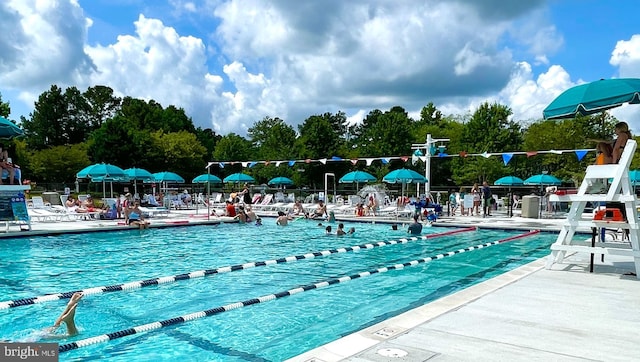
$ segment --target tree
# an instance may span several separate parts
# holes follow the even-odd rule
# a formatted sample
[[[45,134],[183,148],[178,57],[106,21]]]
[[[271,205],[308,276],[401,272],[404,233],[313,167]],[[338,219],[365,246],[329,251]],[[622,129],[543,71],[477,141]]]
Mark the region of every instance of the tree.
[[[184,177],[186,180],[190,180],[204,171],[206,163],[201,162],[206,153],[206,148],[200,144],[194,134],[186,131],[167,133],[160,131],[152,132],[150,136],[153,143],[153,149],[156,149],[161,155],[164,162],[146,166],[155,171],[162,171],[169,170],[177,173]]]
[[[113,95],[113,89],[107,86],[97,85],[99,86],[89,87],[83,94],[83,95],[88,105],[87,118],[90,129],[93,130],[100,128],[106,120],[115,116],[121,105],[122,99]]]
[[[81,143],[70,145],[55,146],[42,150],[29,150],[25,141],[21,140],[16,140],[16,156],[25,161],[22,167],[23,175],[27,175],[33,181],[46,183],[59,182],[66,182],[70,184],[74,182],[76,173],[91,163],[87,155],[87,143]]]
[[[334,156],[342,157],[341,153],[346,150],[346,116],[341,112],[335,115],[328,113],[321,115],[315,115],[308,118],[298,127],[300,135],[297,142],[300,152],[300,157],[304,159],[319,159],[330,158]],[[306,182],[312,182],[315,188],[323,178],[325,172],[332,172],[338,174],[343,173],[346,168],[343,163],[336,163],[332,162],[325,165],[311,164],[305,165],[301,169],[305,170]]]
[[[297,137],[296,133],[293,127],[286,124],[281,118],[275,118],[265,117],[264,119],[255,123],[248,131],[249,138],[256,153],[253,159],[266,161],[287,160],[295,159],[299,153],[297,148],[298,144],[296,143]],[[263,166],[257,165],[254,173],[264,179],[270,179],[277,176],[285,176],[292,177],[293,173],[289,168],[279,167],[277,168],[270,165]]]
[[[236,161],[246,161],[252,158],[253,152],[251,142],[244,138],[234,133],[229,134],[224,136],[217,142],[215,151],[214,152],[214,160],[223,162]],[[233,165],[225,164],[224,168],[229,174],[240,171],[242,167],[233,167]]]
[[[62,120],[66,116],[67,110],[67,104],[61,88],[53,84],[49,91],[43,92],[35,103],[34,111],[30,115],[30,119],[22,118],[22,124],[28,144],[31,149],[38,150],[44,149],[51,146],[62,145],[67,143],[63,136]]]
[[[0,94],[0,116],[7,118],[11,112],[10,106],[9,102],[3,102],[1,92]]]
[[[506,106],[495,104],[483,103],[474,113],[463,129],[461,143],[462,151],[473,153],[516,151],[522,146],[522,134],[519,124],[508,120],[512,113],[511,109]],[[504,166],[501,159],[493,157],[482,160],[478,158],[468,161],[464,158],[455,159],[452,163],[453,179],[459,184],[471,184],[484,181],[492,182],[504,174]]]

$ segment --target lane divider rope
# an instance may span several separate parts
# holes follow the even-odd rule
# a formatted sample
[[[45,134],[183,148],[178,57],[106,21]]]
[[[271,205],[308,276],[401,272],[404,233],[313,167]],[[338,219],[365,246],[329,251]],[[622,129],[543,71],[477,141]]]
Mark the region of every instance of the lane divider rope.
[[[252,268],[270,265],[279,264],[318,257],[326,256],[332,254],[343,253],[397,244],[404,244],[412,241],[423,240],[452,235],[465,232],[476,231],[477,227],[470,227],[439,233],[403,238],[396,240],[382,241],[341,248],[310,252],[305,254],[285,257],[281,258],[221,267],[214,269],[201,270],[169,276],[130,282],[116,285],[93,287],[82,290],[78,290],[21,299],[0,302],[0,310],[71,298],[74,293],[81,292],[85,295],[93,295],[112,292],[139,289],[145,287],[176,282],[182,280],[186,280]]]
[[[165,327],[223,313],[232,310],[252,305],[271,301],[307,291],[345,282],[352,280],[386,272],[392,270],[400,270],[406,267],[410,267],[440,259],[469,251],[477,250],[533,235],[539,233],[539,230],[534,230],[529,232],[504,239],[448,252],[429,257],[362,272],[348,276],[333,278],[280,292],[229,304],[161,321],[145,324],[110,333],[88,338],[65,344],[59,345],[59,353],[63,353],[69,351],[96,344],[104,343],[130,335],[153,331]]]

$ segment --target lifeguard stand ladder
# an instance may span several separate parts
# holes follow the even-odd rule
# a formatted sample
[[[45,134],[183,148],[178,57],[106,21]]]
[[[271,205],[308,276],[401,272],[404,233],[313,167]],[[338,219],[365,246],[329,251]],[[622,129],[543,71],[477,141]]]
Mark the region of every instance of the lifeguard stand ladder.
[[[640,248],[639,241],[640,227],[638,223],[638,214],[636,206],[636,199],[629,176],[629,168],[638,144],[634,140],[628,140],[618,164],[598,165],[591,165],[587,167],[584,179],[577,194],[559,196],[560,201],[572,202],[566,221],[562,227],[556,242],[551,247],[551,254],[547,260],[547,270],[555,263],[562,263],[567,252],[577,252],[591,254],[632,256],[634,261],[636,276],[640,270]],[[593,246],[587,241],[574,240],[575,232],[578,227],[590,227],[594,228],[611,227],[618,228],[629,231],[630,248],[619,243],[598,242]],[[584,219],[582,217],[587,202],[618,202],[623,205],[626,212],[626,220],[620,221]],[[612,179],[609,189],[600,194],[587,194],[589,186],[601,182],[607,183]]]

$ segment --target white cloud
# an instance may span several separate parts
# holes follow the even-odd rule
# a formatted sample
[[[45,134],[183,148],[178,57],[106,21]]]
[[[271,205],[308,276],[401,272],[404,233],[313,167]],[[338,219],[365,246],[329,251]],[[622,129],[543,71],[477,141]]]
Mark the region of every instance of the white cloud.
[[[611,55],[610,64],[619,67],[619,76],[623,78],[630,77],[640,77],[640,33],[632,36],[629,40],[622,40],[618,41]]]
[[[14,0],[0,3],[0,14],[2,18],[0,48],[1,59],[0,64],[0,85],[12,89],[20,89],[26,91],[33,91],[48,88],[52,84],[72,85],[78,82],[84,73],[90,72],[93,67],[91,60],[83,51],[87,29],[90,24],[82,15],[82,10],[76,1],[59,1]]]
[[[142,13],[134,23],[135,33],[122,34],[110,44],[89,46],[86,40],[91,24],[75,1],[13,0],[0,6],[0,16],[4,17],[0,30],[17,29],[0,39],[0,86],[21,90],[20,100],[31,101],[52,84],[77,86],[82,89],[96,84],[109,85],[119,94],[155,100],[166,106],[172,104],[184,108],[198,126],[211,127],[221,133],[236,132],[242,134],[255,122],[267,116],[278,117],[295,126],[312,114],[345,111],[350,122],[360,121],[371,110],[401,105],[412,115],[431,101],[445,114],[463,114],[474,111],[484,101],[505,103],[514,110],[514,119],[539,119],[545,106],[561,91],[575,84],[561,66],[551,65],[538,76],[531,67],[550,64],[549,57],[563,45],[562,37],[544,15],[541,1],[503,3],[497,0],[473,0],[444,1],[326,0],[322,2],[238,0],[210,0],[203,2],[183,0],[167,0],[174,10],[173,17],[183,15],[191,21],[199,21],[208,14],[217,20],[196,24],[201,28],[209,26],[210,36],[191,36],[165,24],[170,20],[150,18]],[[618,43],[610,62],[619,68],[621,76],[638,74],[640,36]],[[525,60],[513,58],[523,52],[531,55]]]
[[[610,59],[610,63],[618,68],[619,77],[624,78],[640,78],[640,33],[632,36],[629,40],[622,40],[618,41],[613,51]],[[640,105],[625,105],[611,111],[612,115],[621,120],[627,121],[633,132],[637,135],[640,131]]]

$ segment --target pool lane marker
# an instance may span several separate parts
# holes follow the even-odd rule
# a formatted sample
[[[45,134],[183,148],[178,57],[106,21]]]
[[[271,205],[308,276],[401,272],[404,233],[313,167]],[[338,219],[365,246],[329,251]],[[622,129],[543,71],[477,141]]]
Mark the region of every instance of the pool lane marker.
[[[212,269],[202,270],[169,276],[143,280],[108,286],[102,286],[85,289],[47,295],[0,302],[0,310],[58,300],[63,299],[69,299],[75,292],[82,292],[85,296],[120,291],[131,290],[156,285],[171,283],[182,280],[186,280],[241,270],[270,265],[279,264],[318,257],[326,256],[332,254],[343,253],[365,249],[371,249],[388,245],[403,244],[413,241],[424,240],[478,230],[476,227],[469,227],[460,229],[439,233],[403,238],[397,240],[383,241],[329,250],[310,252],[306,254],[255,262],[251,262]]]
[[[301,286],[293,289],[229,304],[165,320],[142,325],[65,344],[59,345],[59,353],[62,353],[96,344],[103,343],[135,334],[143,333],[194,320],[223,313],[232,310],[252,305],[275,300],[314,289],[318,289],[332,285],[341,283],[393,270],[399,270],[440,259],[469,251],[478,250],[510,241],[526,237],[539,233],[539,230],[534,230],[529,232],[504,239],[444,253],[429,257],[362,272],[349,276],[345,276],[329,279],[315,283]]]

